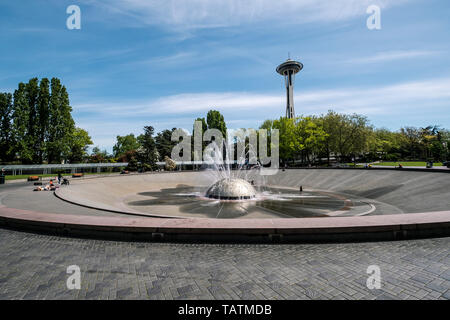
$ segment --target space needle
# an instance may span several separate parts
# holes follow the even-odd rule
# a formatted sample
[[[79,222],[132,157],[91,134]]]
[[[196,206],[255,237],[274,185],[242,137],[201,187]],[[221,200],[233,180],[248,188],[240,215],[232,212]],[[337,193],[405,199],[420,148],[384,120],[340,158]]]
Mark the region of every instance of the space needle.
[[[287,61],[279,65],[276,69],[277,73],[284,76],[286,88],[287,101],[286,108],[286,118],[295,118],[294,101],[293,94],[295,75],[298,72],[303,69],[303,64],[299,62],[289,59]]]

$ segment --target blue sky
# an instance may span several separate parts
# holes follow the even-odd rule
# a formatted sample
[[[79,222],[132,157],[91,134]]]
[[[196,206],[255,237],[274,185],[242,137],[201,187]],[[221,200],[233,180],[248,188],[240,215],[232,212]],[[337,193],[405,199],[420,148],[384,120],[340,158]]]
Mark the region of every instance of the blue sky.
[[[279,117],[285,113],[285,93],[282,79],[274,70],[289,55],[305,64],[295,83],[295,107],[297,115],[321,114],[330,109],[340,112],[366,114],[375,126],[396,129],[406,125],[419,126],[437,124],[450,129],[450,2],[446,0],[261,0],[160,0],[82,0],[30,0],[12,1],[0,0],[0,91],[13,91],[19,82],[35,77],[59,77],[68,88],[74,117],[78,126],[88,130],[96,145],[111,150],[117,135],[142,132],[143,125],[153,125],[157,131],[178,126],[191,130],[193,119],[205,115],[209,109],[214,108],[223,112],[229,128],[257,127],[266,119]],[[69,30],[66,26],[66,8],[73,3],[81,8],[81,30]],[[381,7],[381,30],[369,30],[366,25],[368,6],[374,4]]]

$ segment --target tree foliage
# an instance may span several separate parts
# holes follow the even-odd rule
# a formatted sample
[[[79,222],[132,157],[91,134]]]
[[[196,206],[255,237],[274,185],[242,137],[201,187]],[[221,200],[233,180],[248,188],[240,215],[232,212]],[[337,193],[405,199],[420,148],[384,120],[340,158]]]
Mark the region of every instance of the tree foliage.
[[[137,151],[137,159],[142,165],[143,171],[153,170],[157,169],[156,162],[158,161],[159,155],[156,142],[153,136],[154,134],[154,128],[151,126],[144,126],[144,133],[138,136],[138,141],[140,146]]]
[[[73,135],[77,134],[74,121],[71,114],[72,110],[70,105],[68,92],[58,78],[46,79],[31,78],[27,83],[20,83],[12,96],[10,93],[0,94],[0,117],[2,129],[0,140],[0,161],[20,161],[24,163],[60,163],[61,161],[73,159],[70,142],[73,142]],[[4,147],[6,142],[9,147]],[[81,149],[85,149],[86,145]]]
[[[113,152],[115,157],[119,157],[130,151],[136,151],[139,147],[140,146],[138,141],[134,134],[130,134],[123,136],[119,136],[119,134],[116,138],[116,143],[113,148]]]
[[[162,131],[157,134],[154,140],[158,154],[158,158],[162,161],[165,157],[166,156],[171,157],[171,152],[173,148],[176,144],[176,142],[171,140],[172,134],[176,129],[177,128],[173,128],[170,130],[167,129]]]
[[[223,115],[218,111],[214,110],[210,110],[207,114],[206,122],[208,127],[208,129],[217,129],[221,132],[223,137],[226,138],[227,136],[227,129],[225,121]]]
[[[72,163],[82,162],[84,158],[88,155],[87,150],[88,150],[88,146],[93,144],[91,138],[86,130],[80,128],[76,128],[71,134],[68,140],[69,149],[68,160]]]
[[[260,128],[263,129],[278,129],[280,138],[279,150],[281,159],[285,161],[293,160],[299,158],[308,163],[311,163],[316,155],[320,152],[327,135],[323,128],[322,122],[315,117],[299,117],[296,119],[292,119],[281,117],[279,120],[269,121],[266,120]]]
[[[392,131],[385,128],[374,129],[366,117],[358,114],[341,114],[330,110],[326,115],[301,117],[294,119],[281,118],[276,120],[266,120],[259,128],[264,129],[278,129],[280,134],[280,143],[279,147],[281,161],[295,160],[305,164],[323,162],[330,164],[331,159],[341,162],[383,160],[393,161],[404,160],[447,160],[450,155],[450,132],[435,125],[423,128],[409,127],[404,127],[397,131]]]
[[[12,96],[10,93],[0,93],[0,161],[11,161],[14,156],[12,146],[12,140],[13,138],[11,130],[13,109]]]

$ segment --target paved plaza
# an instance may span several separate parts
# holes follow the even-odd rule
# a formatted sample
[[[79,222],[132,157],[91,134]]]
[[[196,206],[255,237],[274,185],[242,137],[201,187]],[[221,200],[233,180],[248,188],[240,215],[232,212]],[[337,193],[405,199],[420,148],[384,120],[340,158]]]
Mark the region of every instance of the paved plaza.
[[[252,245],[149,243],[123,242],[67,238],[0,229],[0,299],[450,299],[450,238],[389,242],[333,244]],[[71,265],[78,265],[81,270],[81,290],[68,290],[66,286],[67,268]],[[366,272],[369,265],[378,265],[381,270],[381,289],[369,290],[365,284],[369,276]]]
[[[450,238],[400,241],[318,244],[214,244],[135,242],[96,240],[53,236],[0,228],[0,299],[355,299],[450,299]],[[120,214],[81,207],[61,200],[49,192],[32,192],[33,185],[23,182],[3,185],[0,194],[0,204],[8,208],[43,211],[63,217],[68,215],[93,216],[103,219],[122,217]],[[380,184],[393,182],[382,177],[372,179],[366,190],[360,190],[362,196],[393,203],[398,207],[408,211],[410,203],[398,195],[417,194],[414,182],[421,180],[421,189],[432,197],[427,201],[417,198],[414,204],[425,206],[433,200],[437,209],[448,208],[448,200],[439,198],[443,193],[432,196],[431,180],[447,185],[447,177],[422,174],[416,178],[397,175],[396,179],[405,178],[391,193],[380,192]],[[337,177],[327,170],[328,184],[336,187],[356,188],[357,181],[368,181],[362,177],[356,179],[345,172]],[[79,266],[81,273],[81,289],[68,290],[66,283],[68,278],[67,268],[74,265]],[[381,289],[372,289],[367,288],[368,266],[379,266],[381,273]],[[295,184],[287,174],[282,182],[286,185]],[[318,176],[317,183],[322,183]]]

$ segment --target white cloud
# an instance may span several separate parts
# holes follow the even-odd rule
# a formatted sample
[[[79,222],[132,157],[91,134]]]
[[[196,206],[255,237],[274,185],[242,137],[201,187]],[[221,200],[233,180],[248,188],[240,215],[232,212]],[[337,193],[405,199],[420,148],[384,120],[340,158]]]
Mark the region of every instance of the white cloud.
[[[257,93],[239,92],[191,93],[175,95],[144,101],[106,101],[99,103],[73,104],[78,126],[88,130],[97,144],[111,148],[117,134],[123,135],[132,132],[139,135],[144,125],[154,125],[156,132],[166,128],[179,127],[190,129],[194,118],[205,115],[207,111],[213,108],[223,113],[230,128],[236,128],[259,125],[264,119],[278,117],[284,115],[285,105],[285,96],[281,90],[275,93]],[[329,109],[343,113],[357,113],[366,115],[371,119],[376,118],[397,119],[398,127],[408,124],[408,118],[426,117],[432,109],[438,117],[438,112],[450,107],[450,78],[440,78],[421,81],[414,81],[375,87],[336,88],[328,90],[304,91],[300,88],[296,88],[295,105],[297,115],[306,115],[326,113]],[[89,116],[82,116],[86,111]]]
[[[197,58],[198,54],[197,52],[179,52],[174,54],[165,56],[159,56],[137,61],[126,63],[128,65],[164,65],[165,68],[178,65],[183,64],[193,59]]]
[[[404,112],[411,113],[427,113],[427,107],[435,106],[437,107],[450,106],[450,78],[444,78],[421,81],[408,82],[372,88],[348,88],[336,90],[299,93],[296,98],[297,105],[301,106],[305,113],[315,113],[315,110],[326,111],[324,108],[346,113],[354,112],[369,115],[379,115],[394,116]]]
[[[406,50],[402,51],[394,51],[380,52],[373,55],[359,58],[351,59],[344,62],[349,63],[371,63],[384,62],[398,60],[408,59],[413,58],[433,56],[438,54],[441,52],[437,51],[413,50]]]
[[[325,112],[331,108],[337,111],[346,112],[355,112],[371,114],[392,112],[392,108],[399,108],[427,104],[449,104],[450,92],[450,78],[442,78],[422,81],[408,82],[377,87],[339,88],[328,90],[304,91],[300,88],[296,89],[295,101],[299,112],[308,113]],[[130,101],[75,104],[73,109],[78,112],[88,111],[111,116],[115,115],[119,116],[125,114],[137,116],[189,114],[203,112],[215,108],[219,110],[236,112],[243,111],[265,111],[284,106],[285,97],[282,91],[275,93],[225,92],[201,93],[188,93],[162,97],[145,101]]]
[[[126,16],[148,25],[163,25],[175,28],[188,29],[211,28],[233,26],[264,21],[277,21],[290,24],[297,24],[313,22],[328,22],[344,20],[358,16],[365,15],[368,6],[375,4],[383,8],[404,3],[408,0],[295,0],[250,0],[246,1],[238,0],[154,0],[150,1],[144,0],[110,0],[107,4],[97,0],[89,0],[88,3],[100,6],[114,13]]]
[[[222,110],[227,109],[246,110],[250,109],[269,108],[282,103],[284,96],[283,94],[274,95],[254,93],[238,92],[228,92],[224,93],[189,93],[163,97],[147,101],[126,101],[118,102],[88,103],[74,105],[75,111],[87,111],[103,113],[111,115],[114,114],[119,115],[124,113],[138,115],[164,115],[193,113],[208,110],[212,108],[217,108]]]

